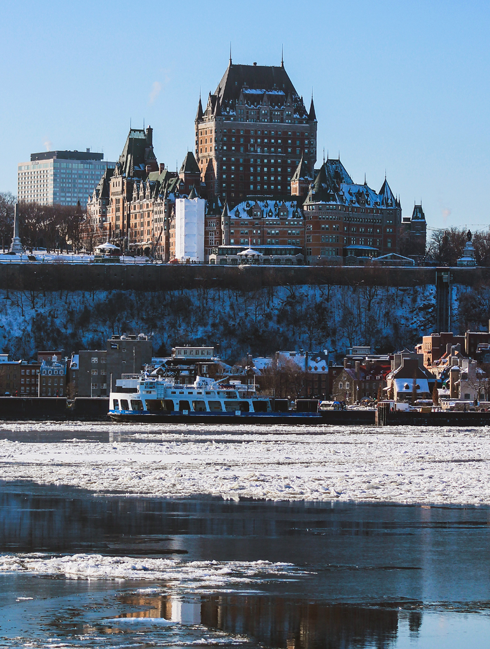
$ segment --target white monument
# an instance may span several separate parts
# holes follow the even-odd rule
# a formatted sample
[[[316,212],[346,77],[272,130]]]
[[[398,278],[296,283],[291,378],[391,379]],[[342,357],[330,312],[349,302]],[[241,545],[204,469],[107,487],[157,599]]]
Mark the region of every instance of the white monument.
[[[13,236],[9,252],[12,254],[23,254],[23,247],[19,235],[19,224],[18,203],[16,203],[14,207],[14,227]]]
[[[467,240],[465,246],[462,257],[457,260],[457,266],[462,267],[473,267],[477,265],[475,258],[475,251],[474,247],[472,243],[472,233],[468,230],[467,236]]]

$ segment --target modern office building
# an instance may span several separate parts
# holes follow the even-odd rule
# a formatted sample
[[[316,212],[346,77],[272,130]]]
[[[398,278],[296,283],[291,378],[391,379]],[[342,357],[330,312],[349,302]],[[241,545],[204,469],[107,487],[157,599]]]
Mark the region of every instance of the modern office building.
[[[30,162],[23,162],[18,165],[18,202],[35,202],[45,205],[55,204],[66,205],[75,205],[79,202],[82,207],[86,206],[88,198],[93,192],[94,188],[98,183],[106,168],[115,166],[114,162],[103,161],[103,153],[96,153],[87,148],[86,152],[72,151],[50,151],[30,154]]]

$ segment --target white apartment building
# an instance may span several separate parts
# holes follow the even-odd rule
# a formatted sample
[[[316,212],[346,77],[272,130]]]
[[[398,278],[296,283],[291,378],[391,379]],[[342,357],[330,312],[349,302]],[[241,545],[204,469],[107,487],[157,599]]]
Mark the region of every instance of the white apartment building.
[[[88,148],[85,152],[71,151],[51,151],[31,154],[29,162],[23,162],[18,165],[18,202],[35,202],[46,205],[54,204],[67,205],[75,205],[79,202],[83,209],[86,205],[88,199],[107,167],[114,167],[115,163],[103,160],[103,154],[92,152]]]

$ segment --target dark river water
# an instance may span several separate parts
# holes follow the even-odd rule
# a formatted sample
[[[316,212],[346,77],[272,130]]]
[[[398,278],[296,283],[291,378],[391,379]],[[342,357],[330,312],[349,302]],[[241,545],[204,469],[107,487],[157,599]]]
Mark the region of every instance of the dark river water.
[[[152,580],[92,578],[88,575],[42,574],[29,569],[0,572],[0,647],[141,647],[234,646],[299,649],[490,647],[490,512],[489,508],[426,507],[383,504],[232,502],[216,499],[156,500],[127,497],[96,497],[83,491],[26,484],[0,484],[0,550],[6,558],[20,558],[37,553],[42,560],[81,554],[97,554],[103,557],[173,559],[175,576]],[[224,562],[219,584],[179,587],[179,571],[193,562]],[[232,579],[237,562],[261,561],[294,565],[279,577],[252,576],[243,583]]]

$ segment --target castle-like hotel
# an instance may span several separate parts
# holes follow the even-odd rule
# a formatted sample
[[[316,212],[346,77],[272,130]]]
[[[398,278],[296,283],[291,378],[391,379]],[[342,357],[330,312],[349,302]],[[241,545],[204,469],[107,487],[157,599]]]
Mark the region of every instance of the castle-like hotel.
[[[215,263],[238,263],[244,259],[258,263],[312,263],[341,261],[383,256],[399,252],[401,234],[411,236],[414,253],[425,247],[426,223],[421,206],[416,206],[411,217],[402,218],[400,201],[395,197],[386,179],[378,192],[365,184],[355,184],[339,159],[326,159],[317,170],[317,121],[313,98],[308,111],[283,66],[234,65],[231,61],[214,94],[209,94],[205,108],[200,98],[195,122],[195,154],[187,152],[179,172],[170,172],[154,155],[151,129],[131,129],[115,168],[107,168],[88,202],[84,241],[88,249],[109,240],[125,251],[155,256],[167,261],[195,261]]]

